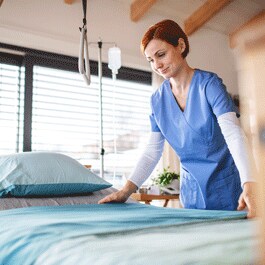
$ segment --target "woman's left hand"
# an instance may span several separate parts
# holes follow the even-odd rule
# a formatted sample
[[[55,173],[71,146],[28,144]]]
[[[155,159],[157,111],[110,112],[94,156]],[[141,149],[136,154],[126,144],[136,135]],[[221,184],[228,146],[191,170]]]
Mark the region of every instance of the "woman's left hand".
[[[257,196],[256,189],[256,183],[254,182],[246,182],[243,187],[243,191],[240,196],[238,203],[239,203],[238,206],[237,210],[243,210],[246,206],[248,210],[247,218],[252,218],[256,217],[257,211],[256,206],[257,208],[256,201],[256,197],[254,196]]]

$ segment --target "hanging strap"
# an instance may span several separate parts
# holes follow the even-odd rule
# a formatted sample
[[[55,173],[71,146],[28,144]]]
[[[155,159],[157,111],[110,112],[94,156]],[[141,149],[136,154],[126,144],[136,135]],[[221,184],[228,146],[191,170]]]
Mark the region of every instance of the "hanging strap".
[[[87,0],[82,0],[83,10],[84,15],[83,22],[83,27],[81,28],[79,28],[81,33],[80,39],[80,43],[79,56],[78,63],[79,73],[83,76],[84,80],[87,85],[90,85],[90,70],[89,59],[88,46],[87,35],[87,31],[86,22],[87,24],[86,18]]]
[[[87,0],[82,0],[83,12],[84,15],[83,20],[83,28],[85,26],[87,22],[86,19],[87,4]]]

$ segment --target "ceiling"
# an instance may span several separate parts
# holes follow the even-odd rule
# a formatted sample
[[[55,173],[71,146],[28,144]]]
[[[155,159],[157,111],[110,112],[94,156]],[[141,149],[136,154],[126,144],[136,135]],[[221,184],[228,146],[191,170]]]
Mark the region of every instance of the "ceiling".
[[[262,11],[265,7],[265,0],[235,0],[232,1],[222,8],[204,25],[214,30],[224,33],[228,35],[243,24],[245,23]],[[184,21],[194,14],[195,11],[206,2],[209,2],[204,0],[178,1],[180,0],[159,0],[151,7],[150,12],[159,12],[164,14],[162,15],[175,16],[180,18]]]
[[[136,23],[145,17],[150,16],[156,16],[165,17],[178,21],[176,22],[184,21],[185,32],[190,35],[202,26],[206,27],[219,32],[229,35],[241,26],[265,10],[265,0],[115,0],[120,2],[130,10],[130,16],[132,21]],[[82,2],[82,0],[60,0],[69,5],[79,2]],[[197,29],[189,29],[185,24],[189,22],[191,27],[198,23],[200,23],[194,27]],[[5,0],[0,0],[0,6],[4,1]],[[89,2],[94,0],[85,0]]]
[[[265,26],[265,0],[87,0],[87,11],[89,39],[95,41],[100,37],[104,40],[115,40],[123,50],[124,60],[129,65],[133,67],[145,67],[149,69],[149,65],[143,61],[142,56],[139,51],[139,41],[148,26],[161,20],[166,18],[174,20],[183,27],[188,22],[192,27],[195,23],[200,31],[194,31],[187,35],[192,35],[191,41],[200,38],[202,30],[206,34],[216,32],[215,36],[222,36],[226,41],[231,39],[230,35],[243,25],[255,18],[262,12],[263,16],[262,22]],[[82,18],[82,0],[0,0],[1,5],[0,10],[0,42],[29,47],[46,51],[69,54],[74,56],[79,45],[79,29]],[[90,52],[91,58],[97,58],[97,51],[96,47],[91,47]],[[136,4],[136,9],[136,18],[131,16],[132,11]],[[105,21],[113,21],[109,24]],[[198,20],[203,23],[199,25]],[[211,12],[215,9],[215,13]],[[207,17],[210,13],[211,17]]]
[[[186,1],[178,0],[147,0],[149,1],[137,0],[132,1],[124,0],[119,0],[131,5],[131,13],[132,11],[132,5],[138,3],[139,4],[138,8],[141,9],[144,2],[149,2],[150,4],[147,10],[143,14],[143,16],[154,15],[158,15],[184,21],[185,28],[188,35],[191,35],[195,30],[190,33],[186,23],[190,22],[192,26],[200,20],[205,20],[202,25],[228,35],[247,22],[265,10],[265,0],[190,0]],[[208,14],[212,12],[212,14],[207,18]],[[142,18],[138,18],[136,22]]]
[[[230,35],[242,26],[265,12],[265,0],[116,0],[128,6],[128,10],[130,10],[130,19],[136,23],[144,16],[157,16],[166,17],[178,21],[184,21],[184,28],[187,34],[190,35],[202,26],[207,27],[211,29],[225,34]],[[67,4],[73,4],[76,0],[63,0]]]

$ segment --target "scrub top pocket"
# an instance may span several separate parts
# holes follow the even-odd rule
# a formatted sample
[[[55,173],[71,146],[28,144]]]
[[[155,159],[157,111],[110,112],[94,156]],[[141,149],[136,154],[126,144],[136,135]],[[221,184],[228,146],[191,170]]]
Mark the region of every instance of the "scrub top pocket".
[[[209,201],[210,201],[211,209],[234,210],[236,210],[238,204],[238,200],[240,195],[242,191],[241,186],[239,174],[235,166],[231,166],[231,167],[224,169],[216,174],[215,180],[208,184],[209,186],[208,192],[207,196]]]
[[[198,209],[203,209],[206,207],[205,204],[201,189],[195,178],[188,172],[182,168],[181,173],[181,178],[180,195],[180,199],[182,204],[185,208]]]

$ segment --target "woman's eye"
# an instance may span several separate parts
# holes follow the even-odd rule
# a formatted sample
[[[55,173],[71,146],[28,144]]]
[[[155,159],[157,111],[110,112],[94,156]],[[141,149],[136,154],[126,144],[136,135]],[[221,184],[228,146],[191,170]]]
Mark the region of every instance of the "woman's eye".
[[[159,59],[160,58],[164,56],[165,54],[166,53],[161,53],[159,54],[158,55]]]

